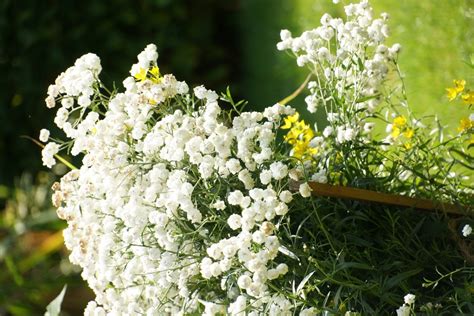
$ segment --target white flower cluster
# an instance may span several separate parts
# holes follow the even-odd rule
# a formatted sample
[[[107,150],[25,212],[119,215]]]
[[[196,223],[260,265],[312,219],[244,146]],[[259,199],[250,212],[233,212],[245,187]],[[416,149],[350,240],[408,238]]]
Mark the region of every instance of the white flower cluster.
[[[380,100],[378,97],[379,89],[389,70],[389,62],[394,60],[400,50],[400,45],[396,44],[391,47],[384,46],[384,40],[388,37],[387,14],[383,14],[380,18],[374,20],[372,9],[367,0],[364,0],[357,4],[350,4],[345,7],[346,21],[339,18],[333,18],[327,13],[321,19],[321,26],[315,29],[303,32],[300,37],[293,38],[288,30],[281,30],[281,41],[277,45],[278,50],[290,50],[296,55],[298,67],[307,66],[318,76],[318,80],[309,82],[308,87],[312,93],[306,99],[308,110],[313,114],[320,104],[339,113],[340,107],[344,106],[353,111],[363,109],[373,112]]]
[[[59,217],[69,222],[64,232],[66,246],[71,250],[70,260],[82,268],[82,276],[96,293],[96,300],[88,304],[85,315],[150,315],[200,313],[207,315],[222,313],[234,315],[289,315],[296,305],[270,288],[268,283],[286,274],[289,267],[278,259],[282,247],[275,233],[279,219],[288,213],[294,195],[286,189],[290,166],[275,157],[274,143],[281,116],[294,114],[294,109],[278,104],[261,112],[240,113],[230,123],[219,107],[217,94],[200,86],[191,95],[186,84],[178,81],[170,74],[156,80],[139,80],[129,76],[124,82],[126,92],[116,94],[108,101],[103,116],[92,110],[93,106],[82,109],[82,118],[71,127],[67,115],[58,112],[68,110],[76,99],[92,96],[90,88],[101,66],[91,62],[89,53],[57,80],[55,97],[69,101],[57,112],[61,117],[59,126],[72,141],[72,154],[84,154],[82,167],[66,174],[56,186],[53,198]],[[156,47],[150,44],[138,57],[140,62],[132,67],[131,74],[135,75],[156,65]],[[48,143],[44,152],[47,165],[52,166],[51,158],[59,149],[59,144]],[[302,187],[302,195],[309,196],[310,188]],[[72,91],[75,78],[80,81]]]
[[[334,164],[334,152],[339,152],[349,144],[369,143],[373,138],[372,131],[375,124],[369,119],[382,114],[376,113],[387,109],[379,106],[382,101],[389,99],[385,84],[389,71],[396,68],[397,56],[402,46],[395,44],[390,47],[385,45],[385,41],[389,34],[387,23],[388,15],[384,13],[378,18],[374,18],[372,8],[367,0],[344,6],[346,19],[334,18],[325,13],[321,19],[321,26],[302,33],[300,37],[295,37],[287,30],[281,30],[281,40],[277,45],[278,50],[288,50],[296,56],[298,67],[308,67],[315,79],[308,82],[309,95],[305,99],[308,111],[314,113],[319,107],[324,109],[328,123],[320,135],[316,134],[310,145],[314,149],[312,156],[307,156],[308,161],[313,159],[312,181],[328,182],[330,166]],[[377,174],[383,175],[383,168]]]
[[[102,69],[99,57],[94,54],[90,53],[77,59],[74,66],[69,68],[58,77],[54,85],[50,85],[48,89],[48,96],[46,99],[46,103],[49,108],[55,107],[55,99],[61,94],[71,97],[77,97],[77,103],[81,106],[85,107],[91,104],[91,98],[94,93],[93,85],[96,81]],[[64,101],[63,107],[70,108],[73,104],[67,99],[69,101]]]
[[[64,72],[56,79],[55,84],[49,86],[46,101],[47,108],[53,108],[58,101],[62,105],[58,110],[55,117],[54,122],[60,129],[64,130],[67,136],[72,139],[78,139],[77,144],[71,151],[74,155],[79,153],[82,149],[83,142],[87,133],[90,132],[95,123],[99,119],[99,115],[95,112],[89,112],[85,118],[87,107],[91,105],[92,99],[95,95],[98,82],[98,76],[102,69],[99,57],[94,54],[89,53],[76,60],[75,64]],[[42,154],[43,164],[48,167],[52,167],[56,163],[54,156],[61,148],[58,144],[50,142],[44,147]],[[40,136],[40,140],[44,142],[48,141],[49,137],[49,131],[43,129]],[[74,121],[70,122],[70,117],[77,117]]]

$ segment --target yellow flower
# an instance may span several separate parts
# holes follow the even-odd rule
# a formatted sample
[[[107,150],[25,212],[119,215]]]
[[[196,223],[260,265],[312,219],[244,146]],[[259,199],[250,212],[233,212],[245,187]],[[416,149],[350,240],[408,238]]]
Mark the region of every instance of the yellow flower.
[[[465,80],[454,80],[453,83],[454,83],[454,87],[445,89],[447,90],[447,96],[449,100],[450,101],[454,100],[457,96],[460,93],[464,90],[465,86]]]
[[[412,148],[412,144],[409,142],[408,142],[404,144],[404,147],[408,150]]]
[[[414,135],[414,130],[410,128],[407,128],[404,133],[404,136],[409,139],[413,137]]]
[[[284,136],[285,143],[286,142],[292,145],[295,144],[296,141],[299,135],[299,134],[296,130],[292,129]]]
[[[150,71],[149,71],[151,75],[157,78],[160,77],[160,71],[158,66],[153,66]]]
[[[160,74],[160,70],[159,70],[158,66],[153,66],[150,70],[149,72],[151,76],[151,81],[155,83],[159,83],[161,80]]]
[[[392,129],[391,135],[393,139],[399,138],[398,137],[400,134],[401,133],[400,128],[393,126]]]
[[[468,118],[462,118],[460,122],[460,126],[458,128],[459,132],[463,132],[468,130],[472,128],[474,128],[474,121],[472,121]]]
[[[305,131],[309,129],[309,126],[305,124],[304,120],[294,123],[293,125],[285,137],[285,140],[288,141],[299,139],[301,134],[305,133]]]
[[[299,114],[295,113],[294,115],[289,116],[284,119],[284,125],[280,127],[283,129],[290,129],[284,137],[285,142],[286,142],[293,146],[291,154],[294,158],[303,159],[309,158],[314,155],[318,152],[318,148],[309,147],[310,141],[314,138],[315,134],[309,125],[304,122],[304,120],[299,121]]]
[[[307,144],[303,141],[296,141],[296,142],[293,147],[293,150],[292,155],[297,158],[302,158],[305,153],[307,148]]]
[[[307,153],[312,156],[318,153],[319,149],[315,147],[311,147],[308,145]]]
[[[149,79],[154,83],[158,83],[161,81],[160,72],[158,66],[153,66],[151,69],[147,70],[143,68],[140,68],[140,70],[136,75],[135,73],[134,78],[138,81],[143,81],[147,79]]]
[[[140,71],[136,74],[134,76],[135,79],[139,81],[144,81],[146,79],[147,71],[146,69],[142,68],[140,68]]]
[[[453,83],[454,81],[455,88],[457,93],[459,93],[463,91],[465,87],[466,81],[464,80],[454,80]]]
[[[446,89],[447,93],[447,96],[449,101],[451,101],[455,99],[457,95],[457,93],[455,89],[453,88],[448,88]]]
[[[312,156],[318,153],[318,148],[314,148],[309,146],[309,142],[302,140],[297,140],[294,146],[293,147],[292,155],[293,157],[301,159],[301,158],[305,158],[308,156]]]
[[[309,143],[314,137],[315,135],[312,129],[307,125],[306,125],[304,130],[303,133],[303,139],[304,141]]]
[[[288,116],[285,118],[284,119],[284,123],[285,123],[282,127],[281,125],[281,129],[288,129],[292,127],[293,123],[297,122],[299,119],[299,114],[297,111],[294,115]]]
[[[403,116],[399,116],[395,118],[394,118],[393,122],[393,126],[396,127],[400,128],[404,126],[407,122],[406,118]]]
[[[470,104],[474,104],[474,91],[469,91],[461,96],[462,99],[464,103],[470,105]]]

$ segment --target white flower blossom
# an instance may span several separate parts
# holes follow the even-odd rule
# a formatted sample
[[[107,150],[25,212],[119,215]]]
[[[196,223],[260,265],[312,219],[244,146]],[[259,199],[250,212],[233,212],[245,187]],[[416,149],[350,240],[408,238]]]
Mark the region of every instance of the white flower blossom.
[[[464,226],[462,230],[462,233],[464,237],[467,237],[472,234],[472,230],[473,230],[471,226],[468,224],[464,225]]]
[[[47,142],[49,138],[50,134],[50,131],[46,129],[41,129],[40,131],[39,140],[42,142]]]
[[[301,195],[301,196],[306,198],[311,196],[311,192],[312,192],[311,188],[308,183],[304,182],[306,183],[302,183],[299,187],[299,192]]]
[[[59,151],[59,144],[54,143],[50,142],[51,143],[46,144],[42,151],[42,159],[43,163],[46,167],[51,168],[56,164],[56,161],[54,157]]]

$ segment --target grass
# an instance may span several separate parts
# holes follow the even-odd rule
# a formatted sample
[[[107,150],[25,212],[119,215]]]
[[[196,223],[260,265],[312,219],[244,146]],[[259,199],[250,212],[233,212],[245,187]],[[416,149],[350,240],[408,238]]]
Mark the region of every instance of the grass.
[[[464,63],[474,51],[472,43],[474,32],[474,0],[445,0],[441,1],[423,0],[416,1],[408,0],[380,0],[371,2],[377,15],[384,11],[391,15],[390,25],[392,32],[389,43],[401,43],[403,47],[400,62],[405,80],[410,105],[417,115],[437,115],[454,130],[461,117],[468,115],[468,109],[460,104],[449,104],[445,95],[445,88],[451,85],[453,79],[465,78],[474,87],[474,75]],[[287,28],[297,35],[304,30],[317,27],[322,14],[327,11],[332,15],[343,15],[343,4],[334,5],[330,0],[242,0],[243,11],[242,24],[243,78],[242,97],[247,99],[257,109],[271,105],[292,92],[304,80],[305,72],[297,67],[295,61],[284,53],[276,51],[275,45],[279,40],[279,29]],[[299,97],[291,104],[301,110],[305,107],[303,98]]]

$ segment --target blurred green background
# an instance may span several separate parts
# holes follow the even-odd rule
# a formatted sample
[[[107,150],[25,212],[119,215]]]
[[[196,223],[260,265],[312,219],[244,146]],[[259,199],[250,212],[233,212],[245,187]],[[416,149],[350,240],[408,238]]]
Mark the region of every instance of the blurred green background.
[[[65,225],[57,220],[49,201],[50,184],[66,171],[58,167],[51,173],[41,166],[40,149],[21,135],[37,138],[41,127],[55,130],[52,124],[54,113],[43,105],[48,85],[80,56],[93,51],[101,57],[103,68],[102,79],[107,83],[117,82],[119,86],[139,52],[149,43],[157,43],[160,54],[159,62],[162,73],[171,73],[193,85],[204,84],[209,88],[222,92],[229,85],[236,99],[248,99],[251,109],[262,109],[285,97],[298,87],[306,75],[287,54],[276,51],[280,28],[288,28],[296,36],[305,29],[318,27],[321,14],[343,15],[343,4],[334,5],[331,0],[192,0],[118,0],[111,2],[88,0],[79,1],[67,0],[1,0],[0,6],[0,211],[0,314],[30,315],[41,314],[49,300],[59,293],[65,282],[70,286],[65,299],[65,310],[71,315],[78,314],[90,297],[75,268],[67,264],[67,253],[61,246],[60,229]],[[376,14],[386,11],[391,14],[392,43],[399,42],[403,47],[400,63],[406,82],[410,104],[418,114],[438,114],[443,121],[455,128],[460,118],[468,113],[462,107],[448,104],[444,89],[451,85],[453,79],[463,78],[472,84],[474,79],[463,62],[474,52],[472,42],[474,30],[474,0],[372,0]],[[291,104],[303,110],[304,103],[301,95]]]

